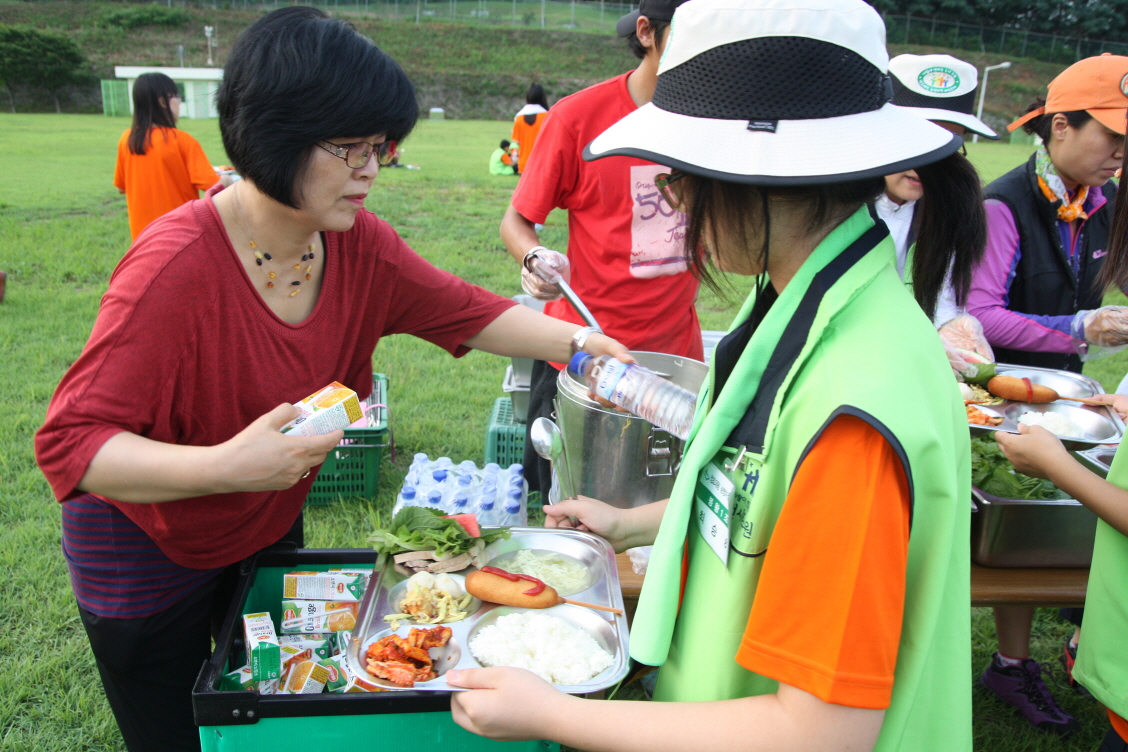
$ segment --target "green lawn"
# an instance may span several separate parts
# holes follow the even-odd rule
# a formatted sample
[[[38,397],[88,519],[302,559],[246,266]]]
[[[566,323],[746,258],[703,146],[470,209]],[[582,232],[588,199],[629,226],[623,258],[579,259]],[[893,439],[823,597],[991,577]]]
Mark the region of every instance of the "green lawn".
[[[7,386],[0,395],[0,561],[11,584],[0,591],[0,651],[7,667],[0,677],[0,750],[122,750],[104,700],[70,591],[59,543],[59,510],[33,460],[32,438],[55,386],[86,340],[109,276],[130,242],[124,201],[111,185],[116,141],[128,122],[96,116],[0,115],[0,268],[9,272],[7,296],[0,310],[0,378]],[[497,226],[516,179],[486,175],[488,154],[509,131],[508,122],[424,122],[405,146],[404,159],[422,170],[383,170],[369,199],[369,207],[391,222],[414,248],[437,265],[509,297],[520,292],[518,271],[498,239]],[[383,462],[379,495],[375,502],[312,508],[307,515],[308,545],[362,547],[374,507],[388,505],[414,451],[481,461],[490,406],[499,395],[507,360],[476,352],[457,362],[433,346],[403,335],[384,339],[374,357],[375,369],[388,374],[397,460]],[[1059,690],[1058,696],[1085,724],[1084,734],[1066,743],[1043,737],[977,691],[975,695],[977,750],[1092,750],[1107,723],[1096,707]],[[972,158],[988,180],[1023,160],[1030,148],[981,144],[970,147]],[[1035,657],[1051,660],[1068,630],[1047,611],[1038,616]],[[978,610],[973,618],[975,665],[968,668],[968,680],[984,664],[995,640],[988,610]],[[181,125],[198,138],[214,165],[225,161],[215,121],[185,121]],[[726,328],[734,306],[705,291],[698,304],[705,328]],[[1095,363],[1090,370],[1111,389],[1128,367],[1125,357]],[[566,245],[565,216],[554,213],[542,237],[549,248]],[[748,288],[748,280],[736,280],[736,299]]]

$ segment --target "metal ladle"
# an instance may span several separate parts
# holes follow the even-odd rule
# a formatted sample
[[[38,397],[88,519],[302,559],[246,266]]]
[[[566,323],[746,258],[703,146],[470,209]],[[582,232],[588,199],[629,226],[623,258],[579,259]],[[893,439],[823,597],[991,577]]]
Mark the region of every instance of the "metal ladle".
[[[565,499],[575,498],[575,491],[571,476],[571,471],[566,462],[560,461],[564,454],[564,446],[563,437],[560,429],[551,419],[544,417],[539,417],[533,421],[529,433],[530,440],[534,449],[539,456],[552,462],[557,469]]]

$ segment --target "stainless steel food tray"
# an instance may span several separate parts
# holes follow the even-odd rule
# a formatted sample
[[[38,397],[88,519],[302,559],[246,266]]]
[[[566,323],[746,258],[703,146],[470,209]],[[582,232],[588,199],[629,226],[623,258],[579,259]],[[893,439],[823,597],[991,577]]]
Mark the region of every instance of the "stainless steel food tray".
[[[475,631],[504,615],[528,610],[475,601],[470,605],[478,607],[464,620],[446,624],[452,631],[450,644],[430,651],[439,677],[407,689],[367,673],[365,657],[368,648],[374,641],[392,632],[382,617],[394,612],[391,607],[392,590],[407,578],[394,571],[390,559],[372,578],[359,606],[357,624],[347,655],[347,670],[367,681],[390,690],[409,691],[461,691],[445,683],[444,674],[448,669],[482,667],[471,653],[468,643]],[[546,550],[569,556],[583,562],[590,574],[590,584],[586,589],[562,597],[623,609],[623,600],[613,548],[604,540],[594,535],[574,530],[514,527],[510,539],[495,542],[485,550],[489,562],[522,549]],[[625,616],[566,604],[539,611],[560,618],[585,631],[612,655],[612,665],[585,683],[574,685],[555,685],[567,694],[586,694],[613,686],[626,676],[629,666],[627,621]],[[403,622],[396,633],[405,637],[412,628],[428,628],[435,625]],[[471,567],[454,574],[462,576],[475,568]]]
[[[1074,437],[1060,437],[1065,447],[1075,450],[1085,449],[1101,444],[1116,444],[1121,441],[1126,426],[1110,406],[1091,406],[1061,400],[1046,404],[1032,404],[1014,401],[1006,401],[998,405],[975,405],[989,415],[1004,418],[999,426],[969,425],[972,435],[982,435],[996,431],[1018,433],[1018,418],[1026,412],[1057,412],[1082,429],[1085,435]],[[1102,393],[1101,384],[1084,375],[1062,370],[1025,366],[998,364],[997,374],[1030,379],[1032,383],[1052,388],[1064,397],[1087,398]]]

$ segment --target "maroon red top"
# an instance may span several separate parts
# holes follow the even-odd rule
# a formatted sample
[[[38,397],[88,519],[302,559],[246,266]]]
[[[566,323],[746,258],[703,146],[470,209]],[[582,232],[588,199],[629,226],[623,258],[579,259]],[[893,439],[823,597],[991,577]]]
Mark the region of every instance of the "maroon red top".
[[[381,336],[409,332],[460,356],[469,351],[461,345],[514,303],[433,267],[408,248],[388,224],[363,210],[347,233],[325,233],[326,264],[320,297],[311,315],[299,325],[288,324],[269,311],[226,238],[211,197],[222,188],[216,186],[203,199],[186,204],[157,221],[129,251],[114,272],[87,346],[60,383],[35,442],[37,461],[60,502],[81,495],[76,487],[100,446],[122,430],[163,442],[204,447],[221,443],[282,402],[295,402],[335,380],[366,396],[371,392],[372,355]],[[110,501],[150,536],[173,562],[190,568],[213,568],[233,563],[278,540],[291,527],[316,476],[312,475],[289,490],[274,492],[222,494],[157,504],[134,504]]]

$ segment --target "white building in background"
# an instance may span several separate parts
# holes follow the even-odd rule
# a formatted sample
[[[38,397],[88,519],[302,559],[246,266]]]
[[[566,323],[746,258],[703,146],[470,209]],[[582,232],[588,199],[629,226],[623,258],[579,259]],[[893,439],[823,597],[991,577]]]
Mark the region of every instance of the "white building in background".
[[[182,98],[180,118],[217,118],[216,93],[223,76],[223,68],[194,68],[147,66],[115,66],[115,77],[126,80],[128,90],[126,99],[132,113],[132,88],[135,81],[141,74],[152,72],[164,73],[176,82],[181,90]]]

